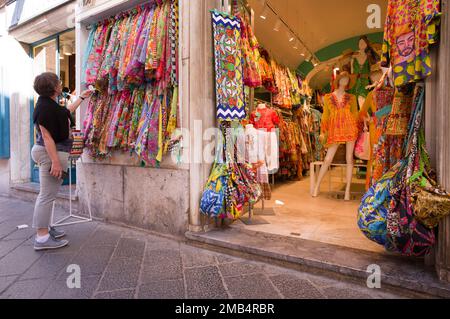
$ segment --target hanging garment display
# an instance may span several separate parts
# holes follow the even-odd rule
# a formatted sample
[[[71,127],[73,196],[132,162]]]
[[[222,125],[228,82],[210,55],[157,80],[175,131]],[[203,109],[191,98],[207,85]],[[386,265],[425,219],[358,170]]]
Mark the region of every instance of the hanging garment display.
[[[380,179],[387,170],[391,168],[391,166],[385,169],[385,158],[381,149],[378,153],[376,150],[376,146],[382,137],[383,135],[387,116],[389,115],[392,109],[392,103],[394,95],[394,89],[390,87],[380,87],[369,93],[360,112],[360,120],[362,121],[370,116],[369,128],[370,136],[370,157],[367,168],[366,188],[367,189]]]
[[[244,99],[244,86],[243,77],[242,54],[240,45],[241,37],[241,24],[238,18],[216,11],[212,11],[213,34],[214,40],[216,96],[217,118],[223,120],[240,120],[245,119],[246,115]]]
[[[301,170],[309,170],[310,164],[313,160],[313,153],[311,137],[310,133],[311,129],[310,124],[312,115],[309,106],[305,105],[301,107],[294,111],[294,120],[299,126],[300,140],[301,144],[300,151],[302,161]]]
[[[209,217],[234,220],[239,218],[243,214],[244,204],[255,204],[259,201],[262,195],[262,190],[260,185],[257,180],[257,176],[253,166],[244,162],[237,158],[238,154],[236,141],[240,133],[236,134],[236,131],[231,129],[234,125],[229,121],[223,121],[221,124],[221,137],[216,148],[217,154],[213,170],[202,197],[201,204],[201,212]]]
[[[313,108],[311,109],[310,126],[310,135],[311,145],[313,156],[313,161],[323,161],[325,154],[325,149],[323,145],[320,141],[320,133],[322,114],[320,111]]]
[[[428,254],[435,243],[435,227],[440,220],[450,213],[444,209],[450,202],[450,196],[438,186],[433,177],[425,144],[424,121],[424,89],[419,86],[416,90],[413,106],[413,114],[409,126],[409,130],[405,145],[406,152],[405,157],[377,182],[364,197],[358,213],[358,225],[365,235],[370,239],[385,246],[387,250],[397,252],[403,255],[420,257]],[[421,198],[427,200],[427,209],[423,209],[424,202],[418,201],[418,195],[424,189],[429,189],[429,196]]]
[[[84,124],[85,145],[91,156],[101,159],[111,154],[114,149],[137,154],[147,165],[158,166],[168,149],[165,145],[169,144],[172,134],[177,126],[178,108],[178,0],[152,2],[123,13],[92,26],[85,57],[85,84],[95,86],[97,90],[89,104]]]
[[[249,87],[256,88],[262,86],[262,70],[260,70],[260,66],[259,61],[260,57],[259,50],[259,45],[257,40],[249,23],[245,17],[237,16],[241,24],[241,39],[240,43],[244,61],[244,84]]]
[[[430,75],[432,71],[431,61],[429,53],[429,46],[438,42],[440,18],[440,0],[389,0],[384,35],[382,62],[383,67],[393,66],[395,86],[402,86],[408,83],[418,81],[424,79]]]
[[[383,133],[374,149],[374,169],[371,183],[374,184],[380,177],[386,173],[404,157],[404,150],[403,145],[406,137],[412,109],[415,84],[413,83],[400,88],[396,88],[392,102],[392,106],[388,105],[378,112],[379,117],[383,117],[388,113],[387,117],[384,119],[382,131]],[[390,93],[383,97],[387,99],[390,98]],[[383,96],[379,95],[376,97],[382,101]],[[384,100],[384,104],[389,101]]]
[[[278,89],[275,84],[275,80],[273,71],[270,64],[270,58],[268,53],[265,49],[261,48],[260,49],[260,60],[259,58],[260,70],[262,79],[262,83],[266,90],[274,94],[278,93]]]

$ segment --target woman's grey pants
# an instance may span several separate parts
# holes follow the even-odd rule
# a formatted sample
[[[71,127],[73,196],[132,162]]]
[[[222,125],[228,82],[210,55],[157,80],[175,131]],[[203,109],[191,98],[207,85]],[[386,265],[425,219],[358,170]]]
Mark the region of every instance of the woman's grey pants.
[[[54,177],[50,174],[51,164],[51,160],[44,146],[35,145],[32,149],[31,154],[33,161],[36,162],[39,167],[40,188],[40,192],[36,200],[33,219],[33,227],[38,229],[41,228],[49,228],[51,221],[53,203],[56,199],[58,192],[63,181],[60,179]],[[63,171],[67,171],[68,167],[68,163],[69,153],[62,152],[58,152],[59,157]]]

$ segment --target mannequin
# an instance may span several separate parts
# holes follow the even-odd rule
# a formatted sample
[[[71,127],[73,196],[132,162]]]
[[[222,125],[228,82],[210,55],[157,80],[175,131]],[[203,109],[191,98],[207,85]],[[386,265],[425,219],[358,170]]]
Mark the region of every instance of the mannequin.
[[[251,113],[250,118],[250,124],[253,124],[258,131],[259,135],[258,140],[259,149],[265,154],[265,159],[269,173],[271,174],[277,171],[279,167],[278,148],[277,127],[279,124],[280,120],[277,113],[272,109],[267,107],[266,103],[259,103],[256,110]]]
[[[379,55],[375,51],[370,44],[370,42],[366,36],[361,36],[359,42],[359,51],[352,60],[351,69],[351,73],[357,76],[356,84],[352,92],[352,93],[356,95],[358,99],[359,107],[363,106],[369,92],[367,88],[370,83],[370,75],[372,67],[377,64],[380,59]]]
[[[350,85],[351,77],[348,72],[343,72],[337,76],[335,83],[336,90],[324,97],[324,113],[322,121],[321,139],[322,143],[328,147],[328,151],[320,171],[317,183],[313,193],[313,197],[319,196],[320,185],[328,170],[332,162],[340,144],[346,144],[346,159],[347,163],[346,182],[345,200],[349,202],[353,172],[353,160],[355,144],[359,134],[358,123],[358,110],[356,98],[355,96],[346,92],[346,90]]]

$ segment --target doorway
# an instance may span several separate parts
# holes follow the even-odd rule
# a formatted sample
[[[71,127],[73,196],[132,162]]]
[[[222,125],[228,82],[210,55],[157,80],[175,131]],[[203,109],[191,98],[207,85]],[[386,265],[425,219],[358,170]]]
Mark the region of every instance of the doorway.
[[[59,76],[63,84],[63,91],[69,93],[59,98],[59,102],[62,107],[66,107],[72,100],[71,95],[76,95],[75,88],[76,77],[75,70],[75,30],[72,29],[55,35],[31,45],[31,55],[33,62],[33,73],[35,76],[44,72],[53,72]],[[31,148],[35,143],[35,130],[32,119],[33,112],[38,96],[35,94],[31,100],[30,136],[31,144]],[[39,183],[39,169],[33,161],[31,167],[31,181],[34,183]],[[76,184],[76,169],[71,167],[72,181],[72,185]],[[63,185],[69,185],[69,178],[64,181]]]

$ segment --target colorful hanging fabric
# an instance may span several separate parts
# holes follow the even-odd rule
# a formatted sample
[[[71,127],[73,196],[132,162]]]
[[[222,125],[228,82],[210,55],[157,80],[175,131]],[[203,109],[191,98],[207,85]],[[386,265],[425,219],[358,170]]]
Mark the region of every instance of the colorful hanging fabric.
[[[114,149],[136,154],[148,165],[158,167],[168,149],[165,145],[166,140],[176,130],[178,123],[178,49],[178,0],[162,0],[151,2],[115,16],[96,25],[91,31],[88,43],[84,83],[93,85],[98,89],[88,107],[84,127],[85,146],[92,157],[102,159],[111,154]]]
[[[214,39],[216,89],[216,95],[217,117],[222,120],[240,120],[245,119],[246,115],[244,97],[244,90],[242,62],[242,54],[240,48],[241,27],[240,22],[237,18],[216,11],[212,11],[213,34]]]
[[[368,238],[384,245],[386,249],[407,256],[421,257],[429,253],[436,241],[434,225],[424,224],[422,220],[423,216],[418,214],[420,208],[417,204],[415,197],[418,189],[424,186],[436,189],[435,193],[440,195],[439,199],[428,198],[430,201],[427,210],[428,215],[435,219],[435,213],[442,211],[436,203],[444,198],[450,203],[450,196],[445,193],[441,193],[437,184],[430,176],[429,158],[427,153],[425,144],[423,120],[424,114],[424,89],[419,86],[416,90],[413,107],[413,115],[409,124],[409,130],[405,144],[406,156],[376,183],[365,196],[359,210],[358,221],[359,227]],[[446,215],[440,215],[441,219]]]
[[[385,26],[383,47],[382,66],[389,67],[392,63],[394,74],[394,80],[395,86],[402,86],[406,84],[424,79],[430,75],[432,71],[431,61],[429,53],[429,46],[436,43],[439,33],[440,15],[440,0],[389,0],[386,24]]]

